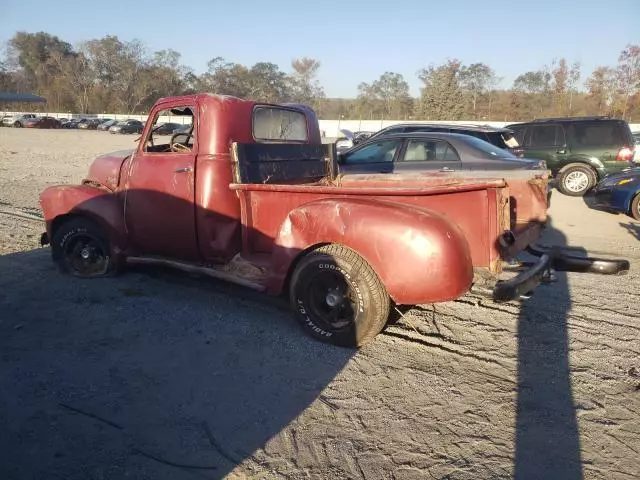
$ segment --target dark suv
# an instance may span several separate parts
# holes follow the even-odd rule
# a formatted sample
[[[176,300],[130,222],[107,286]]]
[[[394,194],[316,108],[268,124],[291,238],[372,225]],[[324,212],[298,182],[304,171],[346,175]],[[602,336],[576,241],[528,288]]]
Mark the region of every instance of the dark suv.
[[[521,158],[524,153],[513,133],[510,129],[504,128],[492,127],[488,125],[462,124],[434,123],[408,123],[406,124],[396,124],[382,129],[367,138],[367,140],[377,138],[383,135],[399,133],[429,132],[448,133],[455,133],[473,136],[490,143],[499,148],[504,149]]]
[[[538,119],[530,122],[513,124],[506,127],[513,131],[526,156],[545,160],[558,184],[557,188],[563,193],[570,196],[582,196],[607,174],[617,172],[632,165],[634,157],[634,141],[628,123],[623,120],[606,117],[562,117],[554,118]]]

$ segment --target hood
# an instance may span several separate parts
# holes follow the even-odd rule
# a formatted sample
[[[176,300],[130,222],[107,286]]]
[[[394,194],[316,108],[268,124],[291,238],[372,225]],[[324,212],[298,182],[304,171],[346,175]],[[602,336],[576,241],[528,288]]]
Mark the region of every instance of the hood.
[[[119,183],[121,167],[124,162],[134,151],[134,149],[122,150],[102,155],[95,158],[90,167],[88,175],[85,181],[101,185],[112,191],[116,189]]]

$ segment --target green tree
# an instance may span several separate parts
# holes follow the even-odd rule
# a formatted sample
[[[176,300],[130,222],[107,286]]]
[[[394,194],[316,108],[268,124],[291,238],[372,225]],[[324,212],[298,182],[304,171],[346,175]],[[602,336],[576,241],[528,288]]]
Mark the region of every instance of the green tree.
[[[449,60],[444,64],[437,66],[432,65],[423,70],[419,73],[419,77],[423,84],[419,106],[419,115],[423,118],[431,120],[459,120],[463,117],[465,109],[464,104],[461,100],[463,97],[463,93],[460,83],[460,77],[461,63],[457,60]]]

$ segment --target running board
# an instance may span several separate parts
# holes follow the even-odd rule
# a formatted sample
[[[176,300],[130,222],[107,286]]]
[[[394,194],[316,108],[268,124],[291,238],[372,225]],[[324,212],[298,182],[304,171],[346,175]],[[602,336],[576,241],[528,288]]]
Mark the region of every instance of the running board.
[[[262,292],[266,290],[265,285],[228,272],[222,271],[218,268],[195,265],[174,260],[160,258],[140,257],[127,257],[127,263],[141,265],[164,266],[190,273],[207,276],[237,284],[243,286]]]

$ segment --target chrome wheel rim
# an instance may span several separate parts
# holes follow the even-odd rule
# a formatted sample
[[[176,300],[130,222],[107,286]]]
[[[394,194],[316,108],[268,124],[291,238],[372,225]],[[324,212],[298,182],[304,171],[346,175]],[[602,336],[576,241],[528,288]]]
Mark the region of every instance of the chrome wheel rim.
[[[571,192],[576,193],[584,190],[588,187],[589,181],[589,176],[585,172],[581,171],[574,171],[567,174],[563,182],[566,189]]]

